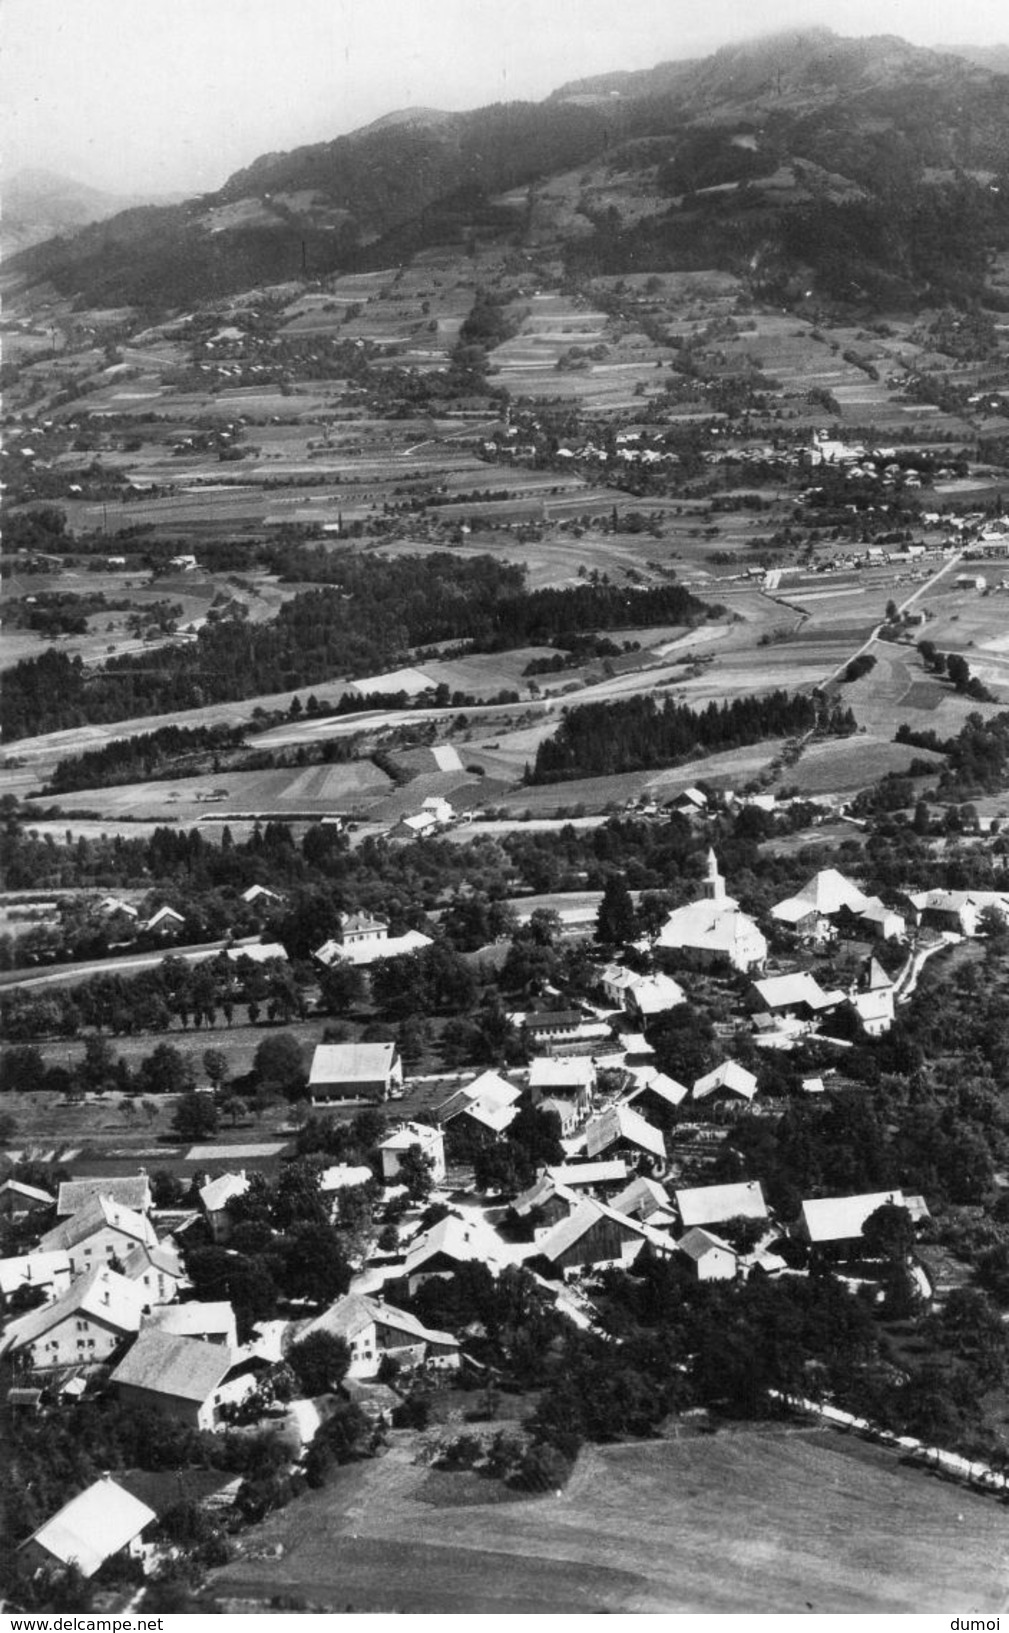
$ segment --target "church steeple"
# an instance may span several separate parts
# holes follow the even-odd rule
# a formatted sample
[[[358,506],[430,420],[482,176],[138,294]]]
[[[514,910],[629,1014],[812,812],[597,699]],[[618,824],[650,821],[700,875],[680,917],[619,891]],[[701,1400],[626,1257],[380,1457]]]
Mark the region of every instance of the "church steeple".
[[[727,899],[724,879],[719,871],[717,859],[713,848],[709,848],[707,860],[707,869],[705,883],[705,895],[708,900],[717,903],[725,903]]]

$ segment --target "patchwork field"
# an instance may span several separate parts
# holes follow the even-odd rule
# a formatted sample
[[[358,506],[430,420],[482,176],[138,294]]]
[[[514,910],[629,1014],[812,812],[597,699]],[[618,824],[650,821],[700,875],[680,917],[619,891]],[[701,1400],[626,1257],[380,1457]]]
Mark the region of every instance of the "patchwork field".
[[[391,1449],[381,1460],[342,1471],[327,1489],[309,1494],[262,1524],[246,1542],[244,1556],[214,1574],[217,1592],[249,1609],[279,1592],[297,1594],[317,1609],[425,1613],[885,1613],[959,1610],[993,1615],[1005,1607],[1009,1546],[1001,1511],[992,1501],[902,1466],[895,1455],[821,1431],[784,1427],[637,1445],[586,1449],[565,1491],[517,1501],[442,1508],[425,1499],[426,1469],[414,1466],[409,1432],[393,1432]]]

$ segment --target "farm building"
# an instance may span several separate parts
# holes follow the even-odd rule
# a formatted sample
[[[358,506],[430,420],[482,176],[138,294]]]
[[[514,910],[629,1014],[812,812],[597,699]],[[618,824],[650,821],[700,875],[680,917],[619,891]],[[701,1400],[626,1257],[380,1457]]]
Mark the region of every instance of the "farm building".
[[[901,1190],[803,1201],[797,1233],[813,1247],[826,1248],[841,1256],[859,1251],[865,1223],[881,1207],[888,1204],[907,1209],[913,1222],[928,1217],[928,1210],[921,1196],[907,1196]]]
[[[738,1265],[737,1256],[729,1244],[701,1227],[693,1227],[676,1244],[677,1250],[687,1258],[698,1281],[729,1280],[736,1278]]]
[[[202,1343],[234,1349],[238,1348],[236,1314],[229,1300],[208,1301],[191,1300],[186,1302],[161,1306],[154,1309],[144,1318],[144,1329],[155,1327],[162,1332],[173,1336],[191,1338]]]
[[[107,1560],[124,1551],[137,1559],[143,1555],[142,1532],[158,1518],[154,1511],[105,1475],[71,1500],[20,1545],[29,1562],[39,1567],[74,1565],[85,1579],[91,1578]]]
[[[397,1184],[404,1153],[412,1148],[418,1149],[431,1162],[431,1178],[437,1185],[445,1179],[445,1142],[441,1130],[428,1125],[410,1122],[403,1125],[388,1136],[379,1147],[383,1179],[386,1184]]]
[[[589,1162],[567,1162],[547,1168],[547,1173],[551,1179],[573,1191],[585,1190],[594,1193],[605,1194],[624,1185],[628,1176],[627,1164],[622,1158]]]
[[[126,1339],[139,1331],[143,1306],[143,1292],[132,1281],[102,1265],[79,1277],[56,1300],[8,1323],[0,1340],[0,1355],[9,1355],[28,1364],[33,1370],[42,1371],[72,1366],[85,1370],[106,1362]]]
[[[760,1181],[744,1181],[725,1184],[681,1189],[674,1192],[674,1200],[684,1229],[722,1224],[733,1218],[746,1218],[764,1221],[769,1219]]]
[[[982,915],[986,908],[994,908],[1009,918],[1009,892],[982,891],[978,890],[958,891],[937,889],[911,895],[908,899],[916,914],[920,924],[945,932],[951,932],[968,937],[978,936],[982,925]]]
[[[846,998],[841,990],[824,991],[810,971],[798,971],[791,974],[771,977],[755,981],[750,990],[750,999],[753,1006],[770,1014],[810,1021],[838,1007]]]
[[[544,1259],[553,1272],[565,1277],[591,1267],[628,1264],[636,1258],[645,1240],[642,1230],[627,1217],[591,1199],[585,1199],[567,1218],[558,1222],[538,1243],[537,1258]]]
[[[241,1401],[256,1387],[257,1369],[226,1346],[206,1344],[196,1339],[149,1328],[142,1332],[108,1380],[124,1404],[150,1409],[177,1422],[202,1431],[219,1427],[221,1406]]]
[[[396,1044],[391,1042],[371,1043],[320,1044],[314,1051],[309,1081],[309,1093],[314,1103],[349,1100],[369,1100],[383,1102],[403,1086],[403,1069]]]
[[[299,1343],[318,1331],[344,1339],[351,1351],[350,1377],[367,1378],[376,1376],[384,1354],[390,1354],[401,1362],[413,1365],[429,1364],[441,1368],[454,1368],[459,1362],[459,1343],[451,1334],[427,1328],[414,1316],[370,1295],[347,1294],[340,1298],[326,1311],[298,1332]]]
[[[836,932],[836,918],[843,910],[858,915],[870,905],[870,900],[836,869],[826,869],[816,873],[796,895],[777,904],[771,910],[771,917],[802,939],[823,940],[831,938]]]

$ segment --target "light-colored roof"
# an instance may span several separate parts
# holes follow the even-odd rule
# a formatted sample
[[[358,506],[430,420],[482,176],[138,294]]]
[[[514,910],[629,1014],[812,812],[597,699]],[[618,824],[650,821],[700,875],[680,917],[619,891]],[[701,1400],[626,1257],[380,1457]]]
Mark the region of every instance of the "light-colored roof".
[[[161,1395],[203,1403],[237,1362],[237,1357],[228,1346],[207,1343],[195,1338],[167,1332],[158,1327],[148,1327],[141,1332],[127,1354],[112,1373],[109,1381],[113,1385],[127,1385]]]
[[[722,1088],[750,1100],[757,1093],[757,1078],[737,1062],[729,1060],[723,1062],[711,1072],[695,1081],[692,1092],[695,1099],[702,1099]]]
[[[776,904],[770,909],[771,917],[781,922],[793,924],[818,913],[818,909],[805,897],[790,897]]]
[[[162,906],[147,922],[146,928],[149,929],[164,921],[171,919],[179,923],[184,923],[184,916],[169,906]]]
[[[854,1239],[860,1237],[866,1220],[882,1205],[891,1204],[902,1207],[906,1205],[902,1190],[803,1201],[801,1216],[809,1240],[815,1243]]]
[[[139,1330],[144,1299],[142,1291],[135,1283],[105,1266],[97,1266],[72,1283],[67,1291],[52,1302],[8,1323],[0,1340],[0,1353],[22,1348],[33,1343],[66,1319],[82,1315],[97,1320],[125,1334]]]
[[[610,1206],[617,1212],[629,1215],[633,1214],[646,1219],[657,1211],[665,1211],[670,1209],[670,1198],[662,1185],[648,1176],[638,1175],[617,1195],[611,1199]]]
[[[157,1245],[157,1236],[147,1216],[118,1203],[111,1198],[101,1194],[91,1198],[80,1210],[54,1227],[42,1237],[39,1245],[45,1251],[70,1249],[105,1228],[115,1230],[127,1238],[153,1247]]]
[[[7,1298],[21,1286],[50,1288],[57,1279],[69,1278],[71,1270],[69,1256],[65,1251],[37,1252],[0,1259],[0,1292]]]
[[[712,1251],[719,1250],[728,1253],[735,1259],[734,1250],[723,1240],[701,1228],[695,1227],[686,1232],[676,1245],[678,1250],[690,1257],[694,1262],[698,1262]]]
[[[623,1158],[598,1161],[556,1165],[547,1169],[547,1174],[556,1184],[574,1189],[585,1186],[613,1183],[626,1179],[627,1165]]]
[[[76,1213],[100,1193],[126,1208],[145,1213],[150,1208],[152,1200],[148,1176],[144,1172],[136,1175],[87,1177],[65,1182],[60,1185],[57,1198],[57,1212],[60,1217],[66,1217]]]
[[[379,940],[344,943],[334,939],[328,941],[312,954],[317,961],[329,965],[341,960],[356,966],[363,966],[412,953],[432,945],[432,939],[417,930],[409,930],[399,937],[389,937]]]
[[[232,1200],[245,1194],[249,1188],[249,1181],[244,1170],[224,1173],[211,1180],[201,1188],[199,1194],[202,1205],[208,1213],[220,1211]]]
[[[7,1193],[20,1197],[27,1201],[36,1201],[42,1204],[51,1205],[55,1199],[50,1193],[15,1179],[9,1179],[0,1184],[0,1195]]]
[[[761,999],[772,1010],[804,1005],[810,1009],[816,1011],[832,1008],[844,1000],[844,994],[837,990],[828,992],[823,990],[812,973],[806,970],[755,980],[754,987]]]
[[[352,1165],[340,1164],[329,1167],[319,1175],[319,1187],[324,1192],[354,1188],[368,1183],[374,1180],[374,1175],[369,1167],[362,1165]]]
[[[658,946],[683,947],[724,954],[732,960],[743,957],[750,962],[759,962],[767,953],[766,941],[755,922],[730,899],[720,902],[705,900],[694,902],[673,911],[660,931],[657,940]]]
[[[230,1301],[192,1301],[156,1307],[147,1319],[146,1325],[173,1336],[199,1338],[206,1334],[218,1334],[227,1337],[235,1331],[235,1312]]]
[[[374,1323],[374,1315],[366,1298],[355,1294],[347,1294],[338,1299],[297,1333],[297,1343],[316,1333],[324,1333],[350,1341],[369,1329]]]
[[[767,1218],[767,1210],[760,1181],[748,1181],[676,1190],[674,1199],[684,1228],[720,1223],[733,1218],[742,1217],[762,1220]]]
[[[123,1264],[123,1272],[130,1280],[142,1275],[145,1267],[153,1267],[163,1274],[178,1280],[185,1280],[185,1273],[180,1254],[175,1247],[166,1240],[153,1247],[146,1244],[138,1244],[128,1255]]]
[[[629,1105],[621,1104],[607,1109],[588,1123],[584,1135],[587,1154],[591,1160],[619,1140],[628,1141],[663,1162],[666,1154],[664,1137],[659,1131]]]
[[[85,1578],[90,1578],[106,1560],[133,1541],[157,1517],[154,1511],[106,1475],[73,1498],[39,1528],[23,1546],[34,1543],[65,1565],[75,1564]]]
[[[314,1052],[309,1082],[309,1087],[332,1082],[347,1083],[385,1080],[391,1072],[398,1048],[394,1042],[350,1042],[318,1045]]]
[[[687,1096],[690,1091],[684,1086],[663,1073],[656,1072],[630,1095],[631,1103],[647,1091],[654,1093],[675,1109]]]
[[[868,899],[860,889],[835,869],[829,868],[816,873],[797,894],[799,898],[807,901],[813,909],[825,915],[830,915],[846,907],[857,913],[864,907]]]
[[[533,1089],[555,1092],[567,1088],[591,1088],[595,1078],[595,1068],[590,1058],[582,1056],[543,1057],[533,1058],[530,1067],[529,1085]]]
[[[503,1246],[496,1234],[490,1227],[472,1220],[464,1220],[455,1215],[449,1215],[425,1232],[411,1244],[405,1263],[405,1274],[409,1276],[422,1269],[424,1264],[440,1253],[459,1262],[481,1261],[494,1265],[504,1257]]]
[[[663,1012],[685,1002],[686,994],[677,982],[662,972],[634,977],[625,990],[642,1014],[649,1015]]]
[[[518,1115],[518,1108],[514,1106],[490,1106],[482,1101],[475,1101],[465,1107],[463,1114],[496,1135],[505,1132]]]
[[[619,1046],[628,1054],[639,1055],[654,1054],[654,1049],[643,1034],[636,1034],[629,1033],[619,1035]]]
[[[439,1143],[444,1138],[439,1130],[424,1124],[409,1122],[396,1129],[383,1140],[379,1146],[380,1150],[404,1151],[415,1145],[424,1147]]]

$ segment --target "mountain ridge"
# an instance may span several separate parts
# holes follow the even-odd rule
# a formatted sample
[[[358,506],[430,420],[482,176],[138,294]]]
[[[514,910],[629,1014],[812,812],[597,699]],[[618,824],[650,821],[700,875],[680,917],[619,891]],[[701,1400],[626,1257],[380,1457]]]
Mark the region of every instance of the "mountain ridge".
[[[122,213],[78,233],[70,243],[43,244],[14,259],[15,273],[104,305],[174,306],[313,271],[315,276],[408,258],[425,245],[465,243],[475,235],[520,244],[529,230],[529,211],[517,201],[557,177],[590,167],[628,176],[627,188],[650,191],[652,216],[678,209],[684,264],[697,265],[697,255],[752,257],[756,206],[765,212],[760,244],[773,240],[782,254],[796,211],[810,204],[816,175],[836,177],[826,201],[838,207],[860,195],[902,202],[931,176],[1009,173],[1009,80],[954,54],[917,47],[893,35],[850,38],[819,28],[789,30],[724,47],[707,57],[568,83],[540,102],[497,103],[456,114],[428,108],[403,108],[333,140],[260,156],[213,192],[178,206]],[[640,264],[650,242],[640,233],[628,263]],[[604,261],[620,264],[611,221]],[[599,240],[601,230],[588,203],[582,213]],[[660,258],[668,265],[673,234],[666,231]],[[777,174],[782,181],[771,200],[767,177]],[[563,231],[558,229],[558,250],[569,253]]]

